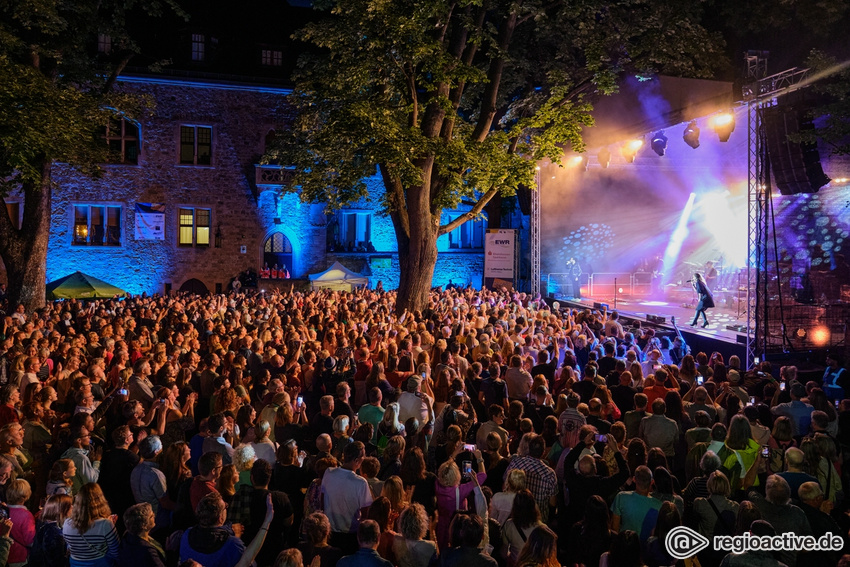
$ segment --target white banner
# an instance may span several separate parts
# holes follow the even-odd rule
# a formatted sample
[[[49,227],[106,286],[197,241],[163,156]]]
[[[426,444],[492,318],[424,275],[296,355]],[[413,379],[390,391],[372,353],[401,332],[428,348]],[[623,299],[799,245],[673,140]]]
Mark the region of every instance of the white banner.
[[[485,255],[484,278],[499,278],[507,280],[513,280],[515,276],[514,274],[515,246],[516,234],[515,230],[509,229],[497,229],[493,230],[488,230],[485,237]]]
[[[165,226],[165,204],[159,203],[135,203],[135,240],[165,240],[164,230]]]

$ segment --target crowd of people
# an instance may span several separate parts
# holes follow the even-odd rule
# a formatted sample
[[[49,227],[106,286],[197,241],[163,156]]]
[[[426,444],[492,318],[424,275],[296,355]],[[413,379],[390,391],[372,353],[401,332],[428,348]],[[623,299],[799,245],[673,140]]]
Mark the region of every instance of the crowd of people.
[[[832,354],[823,380],[803,381],[794,366],[745,368],[737,357],[691,352],[681,334],[669,337],[604,311],[567,309],[505,290],[435,289],[424,310],[397,312],[395,293],[376,290],[269,293],[251,291],[204,297],[185,294],[110,300],[54,302],[33,313],[12,305],[0,328],[0,565],[97,567],[106,566],[267,567],[455,566],[558,567],[849,565],[844,549],[720,552],[710,546],[692,558],[676,559],[665,545],[666,534],[684,525],[707,537],[784,534],[848,537],[847,458],[850,454],[850,408],[839,354]]]

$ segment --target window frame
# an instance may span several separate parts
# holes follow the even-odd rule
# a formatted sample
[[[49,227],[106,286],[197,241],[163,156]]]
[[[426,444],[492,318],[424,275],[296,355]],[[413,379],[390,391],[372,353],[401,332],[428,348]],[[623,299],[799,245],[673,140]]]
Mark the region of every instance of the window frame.
[[[198,63],[206,62],[206,35],[201,33],[193,33],[190,35],[191,49],[190,55],[192,61]]]
[[[355,219],[354,230],[354,234],[355,238],[353,242],[355,249],[360,242],[367,245],[372,242],[372,232],[374,220],[374,212],[366,209],[341,209],[338,213],[339,234],[340,238],[339,244],[343,246],[348,246],[347,234],[349,222],[348,217],[354,216],[358,219],[362,217],[365,218],[365,239],[361,240],[357,239],[357,228],[359,223]]]
[[[110,54],[112,50],[112,39],[110,35],[103,33],[99,33],[97,40],[97,48],[99,53]]]
[[[141,155],[142,141],[141,127],[139,123],[134,120],[131,120],[125,117],[120,117],[121,131],[119,135],[111,135],[110,130],[111,120],[106,127],[102,137],[111,149],[110,142],[119,140],[120,144],[120,161],[110,161],[106,163],[117,165],[139,165],[139,159]],[[127,142],[136,141],[136,156],[135,161],[127,161]],[[135,136],[128,136],[126,132],[127,128],[127,124],[131,124],[136,130]]]
[[[113,202],[87,202],[73,202],[71,206],[71,247],[100,248],[120,248],[124,246],[125,240],[124,232],[125,228],[124,215],[125,204]],[[92,208],[103,208],[103,230],[102,241],[98,243],[89,241],[94,232],[92,222]],[[78,223],[77,208],[86,207],[86,242],[79,242],[78,237],[77,227],[82,225]],[[110,209],[117,209],[117,218],[118,222],[116,234],[117,241],[111,243],[109,238],[110,228]]]
[[[261,51],[261,65],[268,67],[282,67],[282,50],[262,48]]]
[[[207,206],[185,205],[178,205],[177,210],[177,246],[181,248],[212,248],[212,207]],[[191,242],[185,242],[183,238],[183,233],[184,229],[189,229],[191,234]],[[191,224],[184,223],[184,211],[191,211]],[[206,224],[199,224],[199,211],[206,212]],[[203,242],[203,238],[199,238],[199,229],[206,229],[205,242]]]
[[[178,165],[189,167],[213,167],[213,126],[206,124],[185,124],[181,123],[178,128],[177,136],[178,138]],[[193,154],[192,161],[184,160],[184,147],[191,144],[183,137],[191,128],[192,136],[191,145]],[[199,132],[208,131],[209,135],[209,139],[208,143],[201,144]],[[207,160],[200,160],[199,150],[202,146],[208,148]]]
[[[448,242],[446,251],[459,250],[483,250],[485,246],[485,237],[487,225],[487,219],[486,215],[479,215],[475,218],[467,221],[453,230],[446,234]],[[457,210],[450,210],[446,212],[448,220],[445,224],[452,222],[461,216],[468,214],[471,211]],[[480,246],[475,246],[475,232],[476,228],[480,230]],[[451,245],[458,238],[459,245],[455,247]],[[468,234],[463,234],[466,230]]]

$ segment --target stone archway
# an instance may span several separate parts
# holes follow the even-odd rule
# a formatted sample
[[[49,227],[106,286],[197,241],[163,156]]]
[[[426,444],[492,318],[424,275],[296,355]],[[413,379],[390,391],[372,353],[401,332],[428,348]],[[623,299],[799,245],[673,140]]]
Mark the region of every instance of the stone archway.
[[[209,294],[209,291],[205,284],[196,278],[192,278],[183,283],[180,288],[179,292],[187,292],[203,296]]]

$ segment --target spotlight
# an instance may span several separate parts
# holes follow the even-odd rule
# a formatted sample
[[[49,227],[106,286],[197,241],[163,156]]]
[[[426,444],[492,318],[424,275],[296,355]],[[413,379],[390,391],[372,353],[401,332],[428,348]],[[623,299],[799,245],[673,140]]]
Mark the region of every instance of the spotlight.
[[[643,143],[643,139],[635,139],[626,143],[621,149],[621,153],[625,159],[627,163],[633,163],[637,154],[638,150],[642,147]]]
[[[687,145],[696,150],[700,145],[699,140],[700,130],[695,119],[687,125],[683,134],[683,139]]]
[[[607,147],[604,147],[598,152],[597,157],[600,165],[604,168],[608,168],[609,164],[610,164],[611,154]]]
[[[823,326],[818,326],[812,330],[811,339],[814,345],[819,347],[826,346],[830,341],[831,335],[830,331],[827,327]]]
[[[806,338],[807,334],[807,333],[806,329],[802,328],[798,328],[795,332],[796,337],[801,340]]]
[[[713,116],[710,122],[712,127],[719,137],[720,142],[727,142],[731,134],[735,128],[735,119],[733,114],[729,112],[725,112]]]
[[[664,156],[667,145],[668,139],[665,135],[663,129],[653,135],[651,141],[651,148],[656,154],[660,156]]]
[[[585,170],[587,169],[588,161],[587,157],[582,155],[575,155],[569,158],[567,165],[572,168],[581,168]]]

